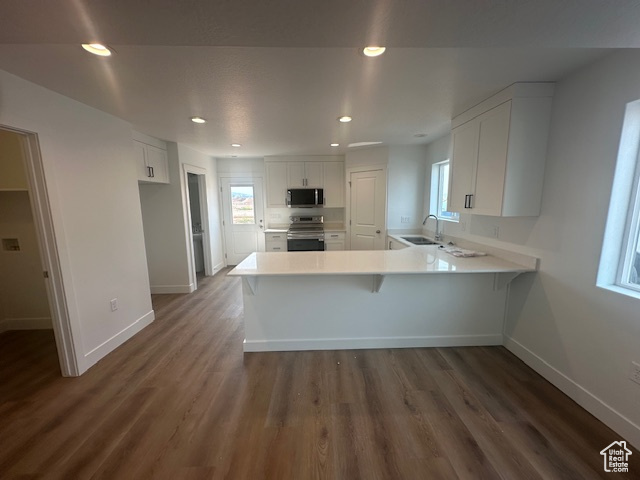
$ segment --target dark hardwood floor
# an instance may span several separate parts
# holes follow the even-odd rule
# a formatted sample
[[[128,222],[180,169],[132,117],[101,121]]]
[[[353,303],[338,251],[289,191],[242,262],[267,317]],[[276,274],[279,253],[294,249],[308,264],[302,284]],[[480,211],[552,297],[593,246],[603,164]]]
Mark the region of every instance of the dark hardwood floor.
[[[78,378],[60,378],[52,333],[44,331],[8,332],[0,335],[0,479],[213,479],[425,479],[454,478],[553,479],[640,478],[640,455],[633,449],[629,475],[604,474],[600,449],[621,438],[501,347],[259,353],[242,355],[242,306],[239,280],[222,274],[199,281],[200,289],[195,294],[153,296],[157,321]]]

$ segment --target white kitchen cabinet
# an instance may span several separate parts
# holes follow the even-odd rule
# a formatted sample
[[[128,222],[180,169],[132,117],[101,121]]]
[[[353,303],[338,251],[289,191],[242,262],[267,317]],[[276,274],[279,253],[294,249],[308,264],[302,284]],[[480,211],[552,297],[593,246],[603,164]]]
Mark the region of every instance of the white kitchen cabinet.
[[[287,252],[287,232],[277,233],[265,233],[265,252]]]
[[[398,250],[406,248],[408,246],[396,240],[389,236],[387,238],[387,249],[390,250]]]
[[[345,250],[345,232],[340,232],[330,231],[325,233],[325,251],[334,251]]]
[[[287,162],[287,183],[289,188],[322,188],[324,182],[323,179],[324,175],[323,162]]]
[[[345,186],[345,181],[344,162],[324,162],[324,185],[323,183],[325,206],[327,208],[340,208],[345,206],[344,192]]]
[[[315,156],[306,158],[318,158],[318,160],[297,160],[301,157],[271,157],[265,162],[267,207],[272,208],[279,208],[286,207],[286,189],[291,188],[324,188],[325,207],[334,208],[344,208],[344,186],[345,182],[344,165],[343,157],[329,156],[323,157]]]
[[[288,167],[287,162],[265,162],[266,180],[267,207],[274,208],[282,208],[286,207],[286,193],[288,186]]]
[[[539,216],[546,157],[546,150],[554,84],[543,83],[529,84],[520,83],[513,85],[467,111],[452,120],[452,148],[449,203],[448,209],[452,211],[493,216]]]
[[[146,144],[140,141],[134,140],[134,149],[136,157],[138,176],[138,181],[142,183],[156,183],[169,184],[169,180],[167,151],[152,145]]]

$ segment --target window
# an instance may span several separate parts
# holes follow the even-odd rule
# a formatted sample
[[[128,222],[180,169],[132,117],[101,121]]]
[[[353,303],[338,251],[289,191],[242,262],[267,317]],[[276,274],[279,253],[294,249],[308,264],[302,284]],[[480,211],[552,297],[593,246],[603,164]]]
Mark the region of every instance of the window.
[[[254,194],[254,190],[253,186],[235,186],[230,186],[232,217],[233,224],[255,224]]]
[[[436,215],[440,219],[459,222],[459,213],[451,212],[447,211],[447,206],[449,186],[449,160],[432,164],[430,207],[430,214]]]
[[[597,286],[640,299],[640,103],[640,99],[628,104],[625,113],[616,166],[602,251],[598,272]]]

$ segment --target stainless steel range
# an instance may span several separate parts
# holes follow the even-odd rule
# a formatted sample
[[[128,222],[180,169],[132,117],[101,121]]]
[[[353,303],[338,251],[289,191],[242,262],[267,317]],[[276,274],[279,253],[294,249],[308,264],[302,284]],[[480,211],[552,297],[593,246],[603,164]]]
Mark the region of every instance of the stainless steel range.
[[[290,225],[287,234],[287,251],[324,251],[324,237],[323,216],[290,216]]]

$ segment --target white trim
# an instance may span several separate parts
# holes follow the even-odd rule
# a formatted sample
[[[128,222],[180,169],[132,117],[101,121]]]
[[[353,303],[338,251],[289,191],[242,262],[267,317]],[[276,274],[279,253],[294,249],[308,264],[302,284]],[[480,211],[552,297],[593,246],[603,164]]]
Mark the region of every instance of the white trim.
[[[85,354],[85,368],[87,370],[101,359],[138,333],[139,332],[154,321],[155,317],[155,312],[151,310],[133,323],[98,346]]]
[[[503,344],[503,336],[499,334],[486,335],[442,336],[407,337],[357,338],[313,339],[254,340],[250,341],[244,340],[243,345],[244,352],[279,351],[326,350],[389,348],[410,348],[464,346],[494,346]]]
[[[526,364],[541,375],[586,410],[623,437],[636,448],[640,448],[640,427],[563,373],[551,365],[542,358],[514,339],[505,335],[504,346]]]
[[[207,190],[208,174],[207,169],[186,163],[182,163],[182,172],[180,180],[183,206],[183,215],[188,256],[189,257],[188,268],[189,281],[193,288],[190,293],[197,288],[197,278],[195,266],[195,256],[193,247],[192,226],[190,207],[188,173],[198,175],[198,184],[201,214],[201,222],[203,237],[203,251],[205,267],[205,275],[211,275],[213,270],[211,250],[209,218],[209,211]],[[183,293],[181,292],[164,292],[167,293]]]
[[[52,215],[50,201],[37,133],[18,130],[8,126],[0,126],[0,128],[13,132],[21,136],[24,155],[24,160],[31,206],[43,271],[48,271],[48,278],[45,283],[51,316],[51,322],[54,333],[62,376],[78,376],[85,370],[82,366],[81,345],[75,343],[67,299]]]
[[[195,283],[192,283],[188,285],[150,285],[150,294],[188,294],[194,292],[196,289]]]
[[[224,262],[221,262],[219,263],[213,267],[213,270],[212,275],[214,275],[216,274],[226,266]]]
[[[52,319],[49,317],[39,317],[37,318],[6,318],[0,321],[0,333],[12,330],[52,330]]]

